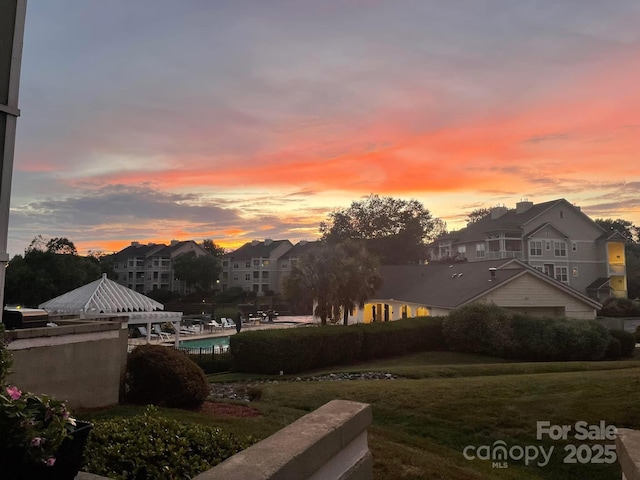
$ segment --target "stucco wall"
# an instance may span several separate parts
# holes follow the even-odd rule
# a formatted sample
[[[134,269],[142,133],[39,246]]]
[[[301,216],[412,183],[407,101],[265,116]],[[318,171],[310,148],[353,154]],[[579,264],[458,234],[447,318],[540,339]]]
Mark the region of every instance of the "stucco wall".
[[[10,349],[13,355],[13,371],[8,381],[23,390],[39,394],[46,394],[62,400],[66,400],[71,408],[93,408],[117,404],[119,399],[127,352],[126,318],[123,325],[120,320],[109,322],[85,322],[80,324],[55,327],[18,330],[8,332]]]

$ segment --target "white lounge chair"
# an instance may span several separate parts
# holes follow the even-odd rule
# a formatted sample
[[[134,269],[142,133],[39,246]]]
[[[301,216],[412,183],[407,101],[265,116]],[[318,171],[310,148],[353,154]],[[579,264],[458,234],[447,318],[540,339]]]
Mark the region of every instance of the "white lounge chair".
[[[235,325],[231,319],[223,318],[221,318],[222,327],[225,328],[235,328]]]
[[[157,339],[158,337],[159,336],[155,333],[151,333],[149,334],[145,326],[138,326],[137,329],[141,335],[142,336],[145,338]]]
[[[161,340],[170,340],[170,335],[167,333],[162,331],[161,326],[158,324],[153,324],[153,332],[159,336]]]
[[[210,329],[217,328],[223,328],[221,324],[214,320],[212,320],[206,324]]]
[[[180,331],[181,334],[192,335],[198,334],[199,332],[197,328],[195,326],[191,325],[192,326],[181,326]]]

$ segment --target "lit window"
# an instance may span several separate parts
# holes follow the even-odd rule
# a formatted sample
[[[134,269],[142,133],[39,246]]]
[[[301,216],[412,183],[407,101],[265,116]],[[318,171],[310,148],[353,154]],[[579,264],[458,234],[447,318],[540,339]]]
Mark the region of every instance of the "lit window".
[[[485,243],[479,243],[477,244],[476,245],[476,257],[479,258],[484,258],[485,256]]]

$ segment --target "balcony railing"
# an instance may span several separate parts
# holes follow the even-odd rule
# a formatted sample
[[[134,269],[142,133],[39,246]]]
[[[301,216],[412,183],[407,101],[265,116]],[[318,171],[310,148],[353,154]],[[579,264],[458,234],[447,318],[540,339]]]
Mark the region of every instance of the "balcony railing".
[[[500,259],[514,258],[521,259],[523,258],[523,251],[487,251],[486,254],[486,258],[491,260]]]
[[[617,275],[621,276],[625,275],[625,265],[623,264],[614,264],[610,263],[609,265],[609,269],[610,275]]]

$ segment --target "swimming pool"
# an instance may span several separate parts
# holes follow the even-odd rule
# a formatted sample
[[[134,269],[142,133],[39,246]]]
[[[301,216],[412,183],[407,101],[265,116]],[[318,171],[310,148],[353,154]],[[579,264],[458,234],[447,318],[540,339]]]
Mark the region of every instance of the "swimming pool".
[[[225,336],[223,337],[213,337],[203,338],[191,340],[184,340],[179,342],[179,347],[186,348],[210,348],[216,346],[225,347],[229,347],[229,336]]]

